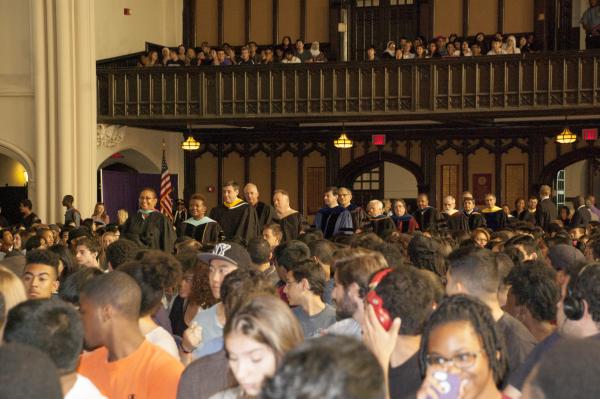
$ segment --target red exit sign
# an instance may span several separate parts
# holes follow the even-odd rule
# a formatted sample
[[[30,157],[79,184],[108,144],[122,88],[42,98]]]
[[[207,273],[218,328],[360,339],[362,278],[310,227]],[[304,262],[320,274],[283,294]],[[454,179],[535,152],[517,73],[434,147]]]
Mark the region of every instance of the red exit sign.
[[[598,129],[596,128],[589,128],[587,129],[582,129],[582,133],[584,140],[589,141],[594,141],[598,139]]]
[[[384,134],[376,134],[372,135],[372,144],[378,146],[384,146],[386,143],[386,135]]]

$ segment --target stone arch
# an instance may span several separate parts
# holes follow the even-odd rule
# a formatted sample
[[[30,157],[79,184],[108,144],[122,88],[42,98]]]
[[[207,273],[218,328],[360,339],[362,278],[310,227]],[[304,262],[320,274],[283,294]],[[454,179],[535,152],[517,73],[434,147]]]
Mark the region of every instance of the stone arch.
[[[544,184],[551,185],[559,170],[563,169],[570,165],[582,160],[593,158],[600,158],[600,147],[583,147],[561,155],[556,159],[545,165],[540,174],[538,180],[540,185]]]
[[[113,158],[114,153],[99,164],[98,169],[104,168],[110,165],[120,163],[130,167],[141,173],[160,173],[160,166],[155,164],[152,160],[138,150],[131,148],[127,148],[116,152],[124,156],[121,158]]]

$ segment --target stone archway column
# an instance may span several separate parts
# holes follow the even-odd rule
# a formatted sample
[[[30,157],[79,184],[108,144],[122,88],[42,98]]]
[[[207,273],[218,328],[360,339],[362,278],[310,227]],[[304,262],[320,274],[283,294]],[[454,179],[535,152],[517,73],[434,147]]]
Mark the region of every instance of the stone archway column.
[[[84,217],[91,214],[96,198],[96,95],[94,6],[92,0],[31,0],[33,20],[33,45],[36,58],[34,69],[35,89],[36,163],[34,205],[36,212],[47,222],[62,222],[64,210],[59,202],[64,194],[75,195],[76,205]]]

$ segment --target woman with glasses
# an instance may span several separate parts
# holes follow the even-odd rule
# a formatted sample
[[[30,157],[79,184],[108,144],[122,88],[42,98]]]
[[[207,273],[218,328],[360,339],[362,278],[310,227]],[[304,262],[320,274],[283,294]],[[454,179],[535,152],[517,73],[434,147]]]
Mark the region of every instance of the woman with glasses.
[[[507,364],[503,340],[488,307],[477,299],[462,295],[454,295],[442,302],[439,307],[430,317],[424,329],[419,352],[419,359],[421,371],[424,376],[424,381],[417,395],[417,399],[434,398],[440,397],[441,392],[459,392],[455,397],[462,399],[503,399],[500,389],[507,370]]]

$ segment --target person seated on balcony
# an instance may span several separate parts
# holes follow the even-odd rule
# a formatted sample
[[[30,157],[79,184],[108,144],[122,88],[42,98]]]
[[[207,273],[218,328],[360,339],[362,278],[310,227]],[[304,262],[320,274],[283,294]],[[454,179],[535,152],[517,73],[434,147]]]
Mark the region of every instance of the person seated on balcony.
[[[403,58],[403,52],[401,48],[396,48],[395,55],[395,59],[398,60],[402,60]]]
[[[280,46],[283,52],[284,51],[289,48],[292,49],[292,40],[290,36],[284,36],[280,45]]]
[[[201,43],[200,48],[201,51],[197,53],[197,64],[198,66],[203,65],[211,65],[212,63],[212,59],[210,55],[211,53],[211,49],[208,43],[208,42],[205,41]]]
[[[314,62],[318,63],[327,62],[327,59],[325,55],[320,49],[320,45],[318,41],[314,41],[311,46],[310,52],[311,54],[311,58],[308,62]]]
[[[226,58],[230,60],[232,65],[234,65],[238,64],[238,58],[236,54],[235,50],[233,47],[229,47],[225,52],[226,54]]]
[[[448,43],[453,43],[458,39],[458,35],[455,33],[451,33],[448,37]]]
[[[160,65],[158,54],[159,53],[155,50],[153,50],[149,52],[148,58],[148,62],[147,66],[156,66]]]
[[[518,39],[518,44],[517,46],[522,54],[530,52],[529,47],[527,40],[528,39],[524,36],[520,36],[519,41]]]
[[[428,45],[428,50],[426,58],[437,58],[441,57],[441,56],[438,50],[437,44],[435,41],[431,41]]]
[[[226,54],[224,49],[219,47],[216,51],[216,57],[213,58],[212,65],[223,65],[225,66],[232,65],[232,61],[226,57]]]
[[[191,47],[187,49],[185,59],[185,64],[186,66],[197,65],[197,56],[196,52],[193,47],[192,49]]]
[[[406,59],[411,59],[415,58],[415,54],[412,51],[412,45],[413,45],[412,41],[408,40],[407,40],[403,48],[403,58]]]
[[[505,44],[504,37],[502,32],[498,32],[494,35],[494,39],[499,41],[502,43],[502,47],[503,49],[505,48]]]
[[[186,48],[181,43],[178,47],[177,51],[177,55],[179,60],[184,62],[185,64],[186,52]]]
[[[437,50],[439,54],[439,56],[443,57],[447,55],[446,48],[446,44],[447,42],[445,37],[440,35],[434,39],[436,44]]]
[[[185,66],[185,62],[179,58],[178,54],[175,50],[171,50],[170,53],[170,58],[167,64],[168,67],[177,66]]]
[[[382,54],[381,58],[384,59],[394,59],[396,54],[396,43],[393,41],[389,41],[387,44],[386,49]]]
[[[304,49],[304,44],[303,40],[299,39],[298,39],[295,44],[295,56],[299,58],[303,64],[304,63],[307,62],[311,57],[310,52]]]
[[[149,58],[147,54],[145,53],[141,55],[140,56],[137,63],[138,68],[139,67],[143,67],[148,66]]]
[[[245,46],[241,48],[241,55],[240,60],[238,64],[241,65],[254,65],[255,63],[251,56],[250,49],[246,46]]]
[[[489,55],[505,55],[506,51],[502,48],[502,41],[496,38],[495,37],[492,41],[492,49],[486,54]]]
[[[466,40],[462,40],[460,47],[460,55],[469,57],[474,55],[473,54],[472,51],[469,46],[469,42],[465,39]]]
[[[482,56],[482,49],[480,45],[481,44],[475,43],[473,44],[472,44],[470,49],[471,49],[472,56],[476,57],[477,56]]]
[[[425,47],[427,42],[423,36],[418,36],[414,39],[413,43],[415,48],[420,45],[424,47]]]
[[[476,34],[474,44],[478,45],[480,49],[482,54],[487,54],[488,50],[489,52],[489,47],[486,41],[485,36],[483,32],[480,32]]]
[[[262,58],[261,63],[262,64],[273,64],[274,62],[273,52],[272,48],[269,47],[264,50],[264,58]]]
[[[367,56],[366,61],[377,61],[378,59],[376,56],[376,51],[374,45],[371,45],[367,50]]]
[[[284,57],[284,49],[280,46],[276,46],[275,49],[275,51],[273,59],[274,59],[274,63],[281,63]]]
[[[426,51],[423,45],[421,44],[419,44],[415,46],[415,58],[426,58]]]
[[[506,42],[505,49],[506,53],[509,54],[521,54],[520,50],[517,46],[516,39],[514,35],[509,35]]]
[[[459,57],[460,55],[460,50],[456,49],[456,48],[453,42],[448,42],[446,46],[446,53],[447,53],[446,57]]]
[[[600,2],[597,0],[589,0],[589,6],[588,10],[586,10],[581,19],[581,24],[584,29],[586,33],[586,49],[600,49]]]
[[[161,51],[161,57],[162,55],[161,61],[161,65],[163,66],[167,66],[169,61],[170,61],[170,49],[167,47],[163,47]]]
[[[259,51],[258,53],[258,48],[257,43],[253,41],[249,41],[247,44],[250,53],[250,57],[253,61],[255,65],[261,63],[261,55]]]
[[[289,48],[284,51],[284,56],[281,62],[287,64],[292,64],[301,63],[301,62],[300,58],[296,57],[294,54],[293,49]]]

